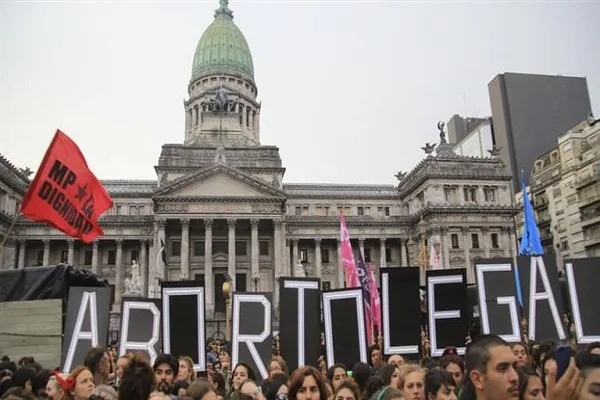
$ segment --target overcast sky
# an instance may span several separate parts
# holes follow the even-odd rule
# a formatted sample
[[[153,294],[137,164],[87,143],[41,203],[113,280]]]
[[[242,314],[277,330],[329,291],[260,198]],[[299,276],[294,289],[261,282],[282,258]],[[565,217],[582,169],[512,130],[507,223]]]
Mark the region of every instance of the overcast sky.
[[[498,72],[517,72],[587,76],[593,111],[600,115],[600,1],[472,2],[438,1],[352,2],[348,1],[231,1],[236,23],[246,36],[253,56],[261,110],[261,144],[278,145],[286,171],[285,182],[394,183],[397,170],[411,170],[423,157],[421,145],[439,140],[436,123],[457,114],[482,117],[490,114],[487,85]],[[37,168],[56,128],[62,129],[79,144],[93,171],[101,178],[155,179],[154,168],[163,144],[184,142],[184,103],[196,43],[212,20],[219,1],[153,2],[34,2],[0,0],[0,152],[19,167]]]

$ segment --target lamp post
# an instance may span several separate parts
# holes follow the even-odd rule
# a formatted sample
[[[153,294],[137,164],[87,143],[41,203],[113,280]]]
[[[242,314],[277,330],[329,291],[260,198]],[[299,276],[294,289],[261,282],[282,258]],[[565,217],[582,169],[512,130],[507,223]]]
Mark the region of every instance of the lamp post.
[[[222,287],[222,292],[225,300],[226,314],[226,333],[225,333],[227,341],[230,341],[231,337],[230,329],[231,317],[230,305],[231,299],[231,284],[229,280],[224,280]]]

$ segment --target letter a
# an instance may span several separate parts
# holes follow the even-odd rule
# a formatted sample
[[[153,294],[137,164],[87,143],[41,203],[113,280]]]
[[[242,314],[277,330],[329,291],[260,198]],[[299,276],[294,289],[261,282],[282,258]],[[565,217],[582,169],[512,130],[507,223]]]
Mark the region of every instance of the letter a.
[[[70,371],[77,346],[80,340],[87,340],[91,341],[90,347],[94,347],[98,346],[98,332],[97,309],[97,305],[96,292],[84,292],[77,317],[63,368],[64,371]],[[82,331],[83,323],[86,312],[89,308],[90,324],[90,331]]]

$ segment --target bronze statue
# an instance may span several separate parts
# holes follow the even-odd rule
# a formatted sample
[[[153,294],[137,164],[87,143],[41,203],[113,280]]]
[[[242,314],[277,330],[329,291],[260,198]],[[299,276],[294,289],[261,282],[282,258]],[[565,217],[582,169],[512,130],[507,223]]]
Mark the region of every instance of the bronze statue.
[[[440,144],[445,143],[446,143],[446,134],[444,130],[445,124],[443,121],[439,121],[437,126],[439,131],[440,131],[439,136],[440,134]]]

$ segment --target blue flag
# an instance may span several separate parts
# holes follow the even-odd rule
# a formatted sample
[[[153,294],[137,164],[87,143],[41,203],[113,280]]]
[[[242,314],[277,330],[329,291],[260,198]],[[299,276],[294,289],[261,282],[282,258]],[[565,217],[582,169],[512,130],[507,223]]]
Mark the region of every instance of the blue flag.
[[[540,238],[536,220],[526,187],[524,176],[522,175],[522,190],[524,209],[524,223],[522,237],[519,250],[519,255],[530,256],[538,256],[544,253]],[[517,294],[519,302],[522,308],[523,306],[522,294],[520,280],[518,273],[518,266],[515,269],[515,275],[517,290]]]

